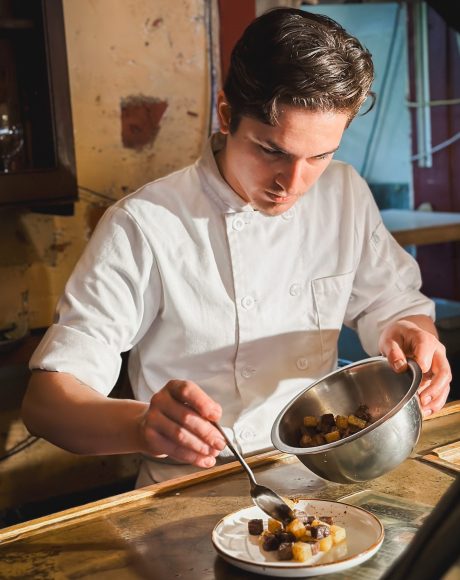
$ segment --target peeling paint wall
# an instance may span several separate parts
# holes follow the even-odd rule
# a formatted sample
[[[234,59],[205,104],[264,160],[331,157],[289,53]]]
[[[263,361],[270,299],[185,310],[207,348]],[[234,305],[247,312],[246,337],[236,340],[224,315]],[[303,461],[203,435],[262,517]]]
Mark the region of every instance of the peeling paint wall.
[[[30,328],[46,327],[51,323],[56,302],[72,269],[100,216],[109,204],[142,185],[194,161],[200,153],[208,133],[210,97],[207,27],[205,10],[206,0],[64,0],[64,10],[77,166],[78,183],[82,187],[74,216],[66,217],[40,215],[6,208],[0,211],[0,328],[18,320],[27,309]]]

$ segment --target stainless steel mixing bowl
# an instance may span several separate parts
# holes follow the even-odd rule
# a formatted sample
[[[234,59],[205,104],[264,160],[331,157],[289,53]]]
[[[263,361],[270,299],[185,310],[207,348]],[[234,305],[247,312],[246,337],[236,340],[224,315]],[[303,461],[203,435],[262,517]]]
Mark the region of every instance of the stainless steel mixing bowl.
[[[394,373],[385,357],[371,357],[338,369],[310,385],[287,405],[278,416],[272,428],[271,436],[274,447],[283,452],[296,455],[303,464],[313,472],[324,479],[340,483],[352,483],[374,479],[396,467],[411,454],[419,438],[422,421],[422,416],[417,392],[422,376],[421,369],[415,361],[409,360],[408,370],[401,374]],[[314,447],[303,448],[299,446],[303,417],[307,415],[320,416],[327,413],[350,415],[362,404],[367,405],[374,422],[359,432],[337,441]]]

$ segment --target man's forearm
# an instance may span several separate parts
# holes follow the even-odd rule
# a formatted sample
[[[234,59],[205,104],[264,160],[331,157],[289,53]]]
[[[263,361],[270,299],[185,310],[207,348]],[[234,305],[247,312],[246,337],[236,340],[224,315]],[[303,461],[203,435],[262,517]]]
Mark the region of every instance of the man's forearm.
[[[51,442],[71,452],[90,455],[127,453],[142,451],[142,441],[139,428],[142,416],[148,408],[148,404],[132,400],[122,400],[108,398],[98,393],[69,374],[43,371],[33,371],[23,403],[22,410],[24,423],[31,433],[45,438]]]

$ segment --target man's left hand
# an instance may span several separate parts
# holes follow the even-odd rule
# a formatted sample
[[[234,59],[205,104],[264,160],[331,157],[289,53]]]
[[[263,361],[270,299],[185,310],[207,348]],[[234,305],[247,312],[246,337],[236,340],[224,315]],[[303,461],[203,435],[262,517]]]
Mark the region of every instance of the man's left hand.
[[[390,364],[396,372],[404,372],[407,368],[407,358],[412,358],[418,363],[422,371],[423,376],[418,390],[423,414],[425,417],[440,410],[444,405],[449,393],[452,376],[444,345],[439,341],[435,325],[429,317],[421,315],[417,316],[410,316],[391,323],[384,328],[380,336],[379,347],[382,354],[386,356]]]

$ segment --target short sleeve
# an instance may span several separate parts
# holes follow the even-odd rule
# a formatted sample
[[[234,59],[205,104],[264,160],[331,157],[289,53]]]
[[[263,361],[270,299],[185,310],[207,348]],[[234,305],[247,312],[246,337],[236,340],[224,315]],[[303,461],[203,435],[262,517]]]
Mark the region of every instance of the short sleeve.
[[[115,205],[108,210],[95,230],[66,285],[57,307],[55,323],[49,328],[30,360],[30,368],[70,373],[89,386],[104,394],[108,394],[115,384],[121,367],[121,353],[130,349],[145,332],[157,313],[161,296],[159,277],[152,251],[137,223],[126,210]]]

